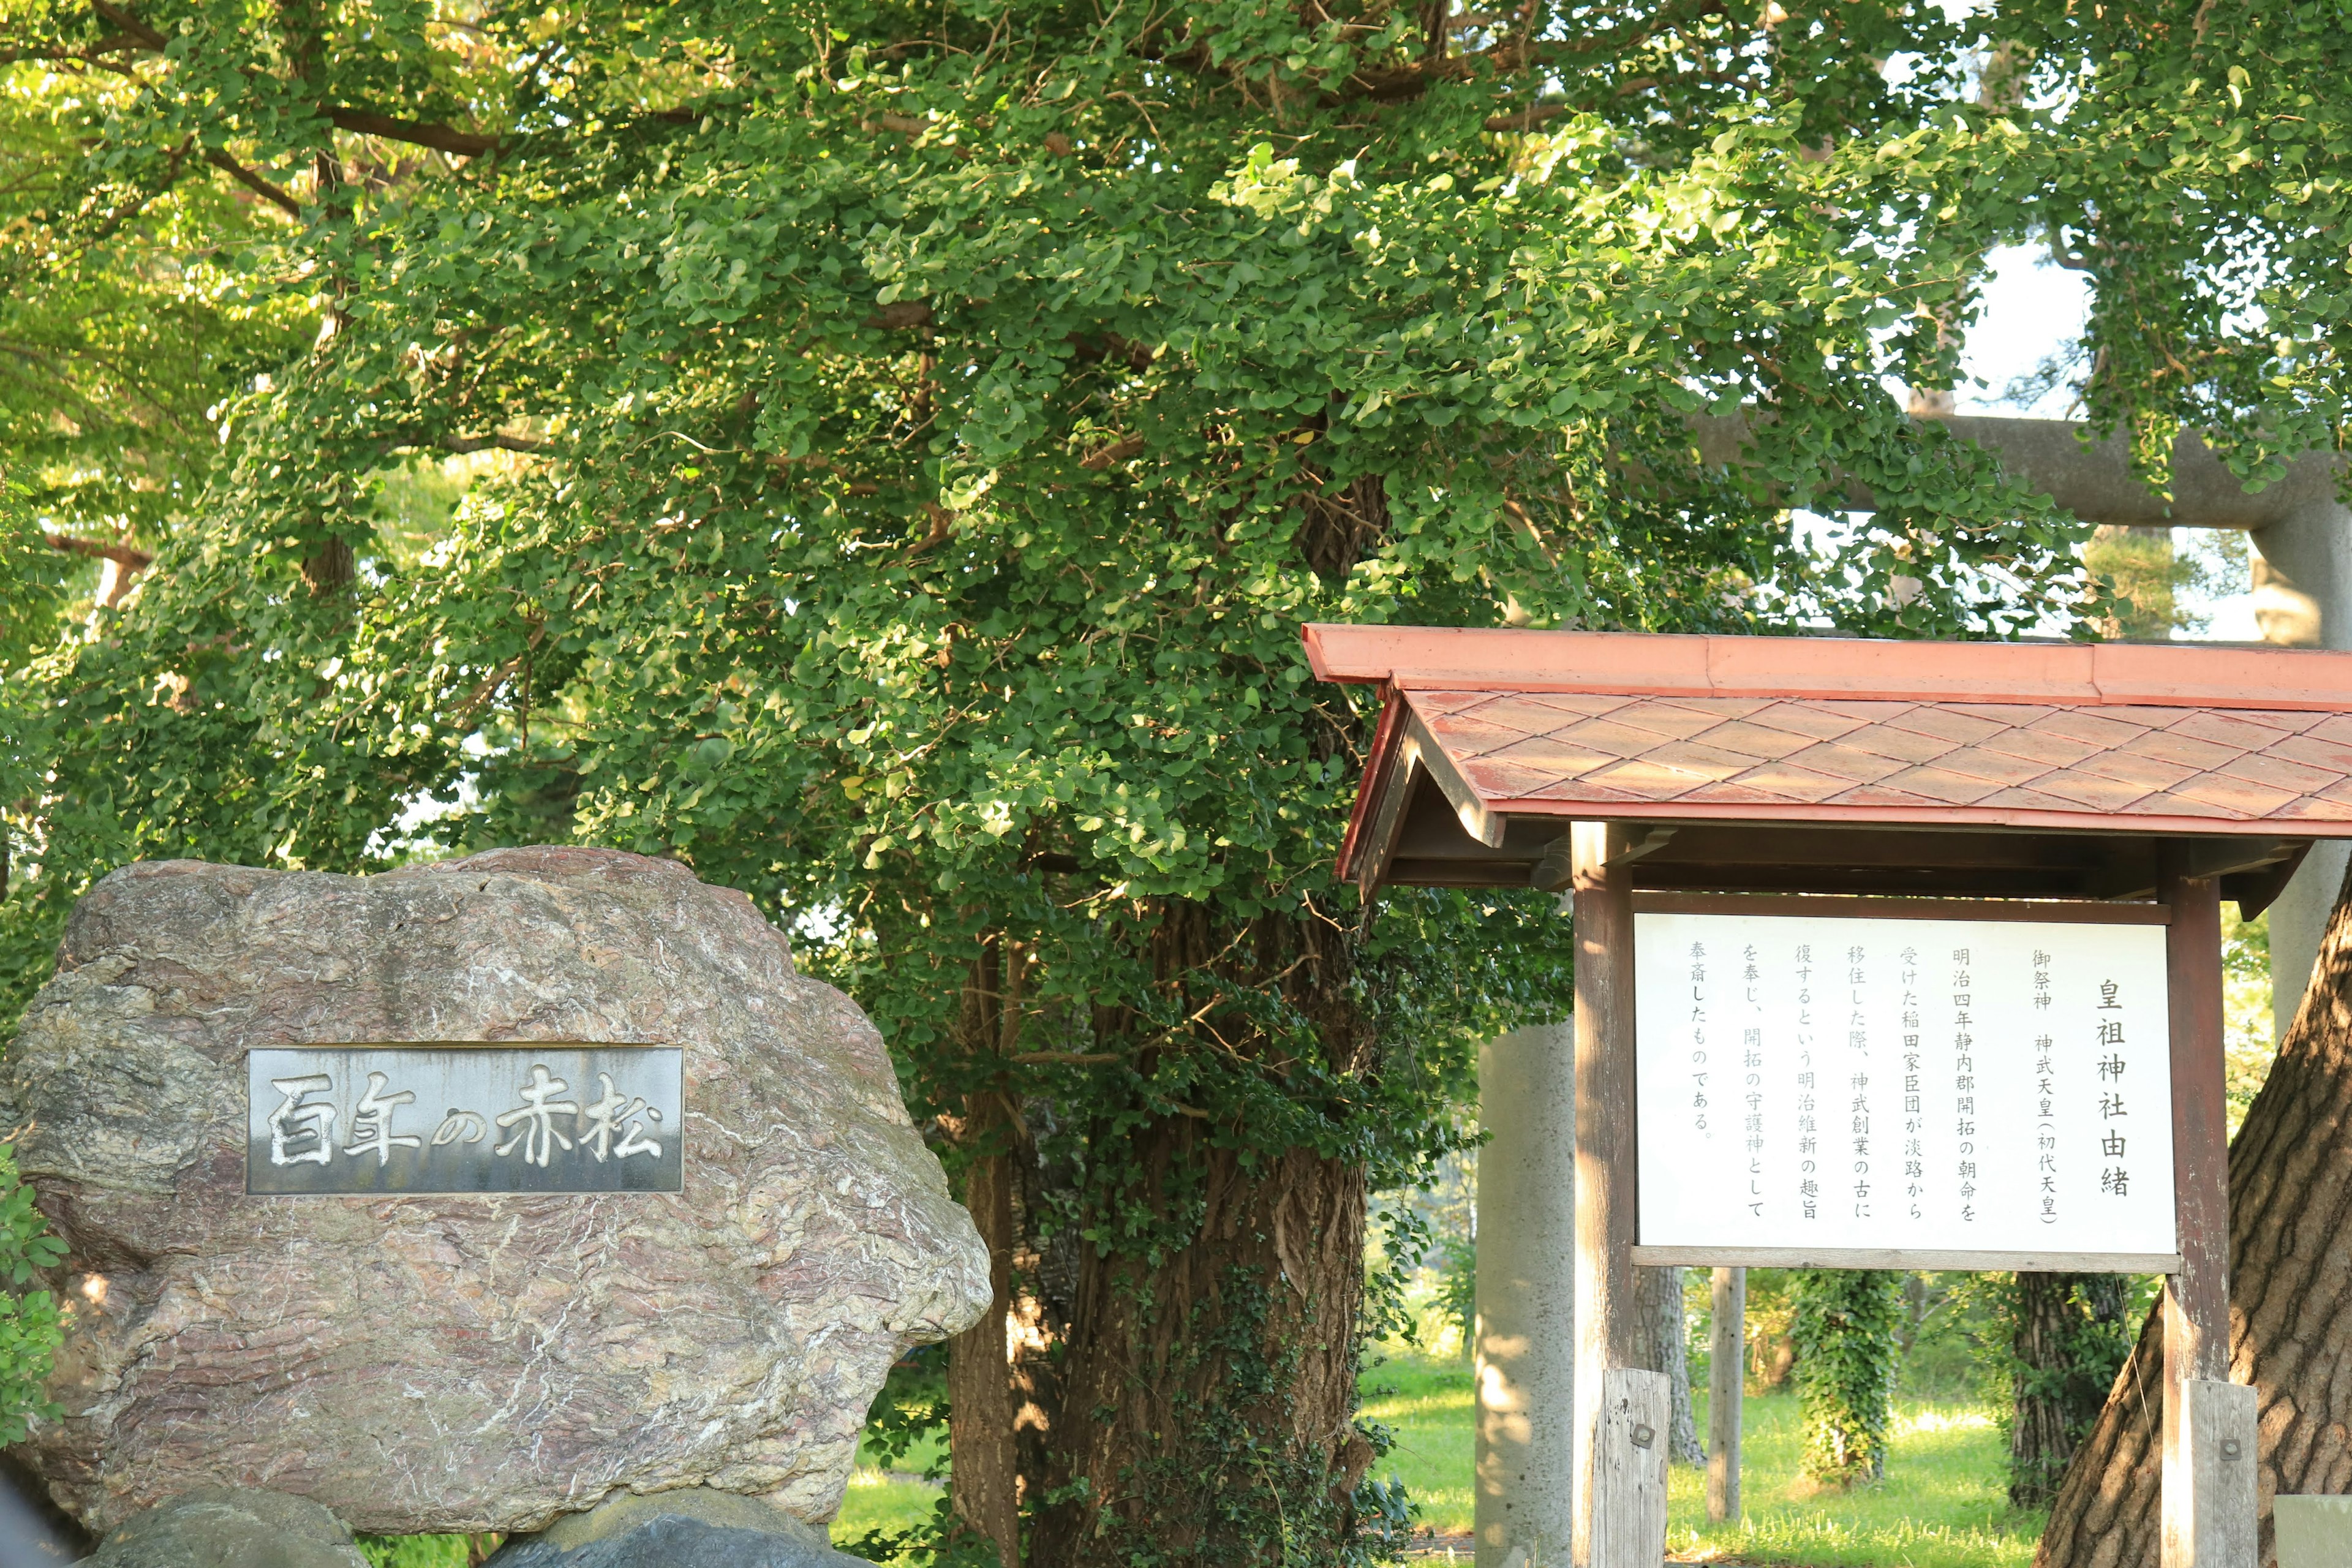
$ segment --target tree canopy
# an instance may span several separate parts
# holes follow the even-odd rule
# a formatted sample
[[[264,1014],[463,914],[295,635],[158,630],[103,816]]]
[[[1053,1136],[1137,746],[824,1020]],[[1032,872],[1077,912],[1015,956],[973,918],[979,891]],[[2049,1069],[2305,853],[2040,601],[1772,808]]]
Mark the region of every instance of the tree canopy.
[[[1020,1550],[1042,1563],[1367,1542],[1388,1517],[1349,1419],[1362,1184],[1403,1179],[1437,1151],[1477,1033],[1563,1005],[1568,950],[1547,900],[1418,889],[1366,911],[1329,869],[1369,734],[1369,701],[1309,681],[1297,632],[1307,619],[1994,637],[2086,626],[2079,528],[1901,406],[1887,385],[1948,386],[1992,246],[2038,237],[2095,282],[2083,400],[2153,458],[2189,424],[2249,474],[2343,429],[2347,102],[2332,5],[1553,4],[1480,11],[1366,0],[1105,2],[1,0],[0,439],[8,468],[0,807],[16,862],[0,939],[13,1009],[39,980],[70,899],[114,864],[170,854],[353,871],[434,845],[582,839],[673,856],[752,895],[878,1019],[953,1163],[1014,1169],[1009,1296],[1035,1329]],[[1704,467],[1685,421],[1746,406],[1758,437],[1743,465]],[[1807,531],[1789,517],[1854,481],[1880,499],[1868,525]],[[1310,1233],[1281,1205],[1320,1182],[1332,1201]],[[453,510],[444,462],[475,464]]]

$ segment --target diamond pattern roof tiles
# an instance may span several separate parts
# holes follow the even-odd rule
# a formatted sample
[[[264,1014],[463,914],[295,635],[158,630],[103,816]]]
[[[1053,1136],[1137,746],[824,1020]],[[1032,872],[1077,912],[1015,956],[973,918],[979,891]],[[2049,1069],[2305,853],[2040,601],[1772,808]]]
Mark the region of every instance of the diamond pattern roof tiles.
[[[2283,756],[2352,777],[2352,743],[2312,734],[2284,739],[2265,749],[2263,754]]]
[[[1689,808],[1697,816],[1738,816],[1743,808],[1801,807],[1809,819],[1907,817],[2001,820],[2086,814],[2190,817],[2208,824],[2342,823],[2352,828],[2352,718],[2308,712],[2141,705],[2076,708],[2034,703],[1632,696],[1408,689],[1402,695],[1454,769],[1491,810],[1535,809],[1557,816],[1580,804]]]
[[[2352,653],[2174,645],[1937,643],[1313,624],[1303,632],[1307,657],[1321,679],[1380,683],[1385,705],[1378,746],[1342,849],[1342,866],[1381,867],[1360,853],[1375,832],[1392,845],[1416,766],[1431,774],[1484,854],[1534,838],[1511,818],[1928,827],[2051,833],[2352,838]]]

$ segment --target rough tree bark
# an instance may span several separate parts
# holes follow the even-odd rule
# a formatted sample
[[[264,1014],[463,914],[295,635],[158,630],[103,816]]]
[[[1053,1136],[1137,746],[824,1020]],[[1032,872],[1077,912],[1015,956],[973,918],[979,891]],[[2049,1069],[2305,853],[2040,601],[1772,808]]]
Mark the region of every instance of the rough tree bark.
[[[1227,1556],[1226,1505],[1253,1500],[1270,1513],[1298,1483],[1282,1471],[1303,1465],[1342,1509],[1373,1456],[1354,1428],[1355,1317],[1361,1292],[1365,1198],[1360,1171],[1295,1150],[1251,1173],[1192,1119],[1175,1119],[1139,1133],[1157,1185],[1174,1190],[1180,1169],[1205,1170],[1208,1205],[1196,1241],[1157,1268],[1089,1251],[1083,1260],[1064,1377],[1065,1408],[1090,1418],[1066,1422],[1047,1459],[1049,1494],[1085,1479],[1089,1495],[1045,1509],[1030,1560],[1040,1568],[1128,1561],[1129,1550],[1146,1544],[1172,1558]]]
[[[995,1083],[965,1095],[963,1115],[940,1121],[963,1154],[962,1197],[990,1250],[993,1301],[978,1323],[949,1342],[950,1489],[954,1512],[962,1524],[994,1545],[1003,1568],[1018,1568],[1024,1560],[1020,1509],[1055,1414],[1048,1352],[1051,1333],[1041,1288],[1044,1263],[1035,1220],[1040,1168],[1037,1148],[1019,1097],[1002,1087],[1004,1061],[1019,1047],[1025,1017],[1029,956],[1021,944],[992,938],[985,942],[966,980],[956,1026],[956,1045],[967,1059],[989,1065]]]
[[[1014,1177],[1012,1156],[992,1147],[1007,1135],[1011,1110],[1001,1093],[971,1095],[957,1140],[977,1149],[964,1173],[963,1200],[990,1250],[992,1300],[990,1310],[968,1330],[949,1341],[948,1396],[951,1414],[950,1426],[950,1496],[957,1518],[995,1545],[1004,1568],[1020,1564],[1018,1474],[1010,1362],[1013,1256],[1017,1243],[1012,1192]]]
[[[323,597],[346,588],[356,577],[356,557],[349,542],[339,538],[326,542],[302,562],[299,570],[302,582],[312,595]]]
[[[1121,1214],[1097,1215],[1112,1237],[1131,1237],[1146,1214],[1181,1224],[1189,1239],[1152,1258],[1078,1243],[1066,1225],[1049,1247],[1038,1221],[1048,1201],[1101,1203],[1069,1187],[1072,1172],[1048,1168],[1051,1104],[1011,1092],[971,1095],[948,1131],[968,1152],[962,1189],[997,1263],[999,1309],[950,1344],[951,1497],[963,1525],[994,1543],[1004,1568],[1083,1568],[1124,1562],[1146,1544],[1167,1560],[1256,1560],[1286,1531],[1310,1555],[1349,1535],[1350,1500],[1373,1454],[1354,1426],[1357,1327],[1367,1205],[1362,1169],[1303,1150],[1252,1150],[1244,1129],[1215,1126],[1208,1116],[1166,1115],[1133,1124],[1129,1106],[1088,1102],[1089,1134],[1135,1163]],[[1197,905],[1171,905],[1150,958],[1166,974],[1194,970],[1219,950],[1255,950],[1246,974],[1286,974],[1285,994],[1320,1022],[1334,1066],[1360,1066],[1375,1042],[1348,995],[1346,939],[1331,922],[1266,918],[1236,942]],[[968,1058],[1013,1058],[1020,991],[1018,951],[991,944],[972,971],[958,1043]],[[1231,1041],[1252,1038],[1241,1021],[1211,1014]],[[1100,1037],[1118,1038],[1126,1026],[1117,1018],[1097,1021]]]
[[[2116,1373],[2116,1344],[2126,1309],[2124,1279],[2116,1274],[2021,1273],[2016,1277],[2017,1311],[2013,1332],[2012,1408],[2009,1495],[2013,1507],[2049,1507],[2079,1445],[2098,1416]]]
[[[1703,1469],[1706,1454],[1696,1428],[1687,1350],[1684,1269],[1680,1268],[1641,1268],[1635,1269],[1636,1365],[1669,1375],[1671,1383],[1668,1454],[1671,1461]]]
[[[998,1543],[1006,1568],[1110,1568],[1147,1552],[1159,1563],[1330,1561],[1357,1531],[1352,1499],[1374,1455],[1356,1427],[1356,1327],[1362,1297],[1367,1200],[1364,1170],[1304,1148],[1275,1148],[1238,1112],[1123,1103],[1104,1085],[1066,1106],[1061,1134],[1047,1131],[1055,1107],[1009,1089],[1002,1098],[1014,1131],[1003,1176],[1007,1273],[998,1338],[976,1329],[952,1344],[950,1381],[974,1389],[971,1405],[951,1400],[951,1451],[961,1518]],[[1276,994],[1311,1027],[1320,1070],[1342,1080],[1370,1070],[1381,1043],[1357,987],[1356,950],[1345,924],[1318,910],[1236,919],[1206,903],[1170,899],[1133,957],[1201,1028],[1198,1037],[1152,1029],[1121,1008],[1099,1007],[1088,1031],[1098,1048],[1134,1046],[1133,1070],[1148,1080],[1166,1053],[1192,1050],[1286,1078],[1297,1040],[1276,1040],[1212,989]],[[1390,523],[1382,479],[1365,475],[1334,496],[1310,487],[1301,500],[1300,559],[1327,582],[1341,583]],[[968,1059],[1015,1063],[1024,964],[1012,946],[988,949],[971,978],[958,1046]],[[1321,719],[1301,739],[1318,761],[1353,756],[1357,739]],[[1018,1502],[1018,1554],[1003,1550],[1005,1498]],[[994,1175],[976,1165],[968,1190],[995,1205]],[[1010,1411],[1013,1442],[967,1430],[980,1421],[1001,1425]],[[1065,1218],[1048,1239],[1039,1219],[1051,1203]],[[967,1483],[966,1463],[990,1472]]]
[[[2268,1500],[2277,1494],[2352,1492],[2352,905],[2340,892],[2303,1005],[2230,1153],[2230,1376],[2259,1390],[2257,1456],[2262,1501],[2262,1562],[2276,1562]],[[2037,1568],[2158,1568],[2161,1546],[2158,1500],[2163,1407],[2161,1310],[2151,1315],[2092,1433],[2063,1482],[2037,1555]]]

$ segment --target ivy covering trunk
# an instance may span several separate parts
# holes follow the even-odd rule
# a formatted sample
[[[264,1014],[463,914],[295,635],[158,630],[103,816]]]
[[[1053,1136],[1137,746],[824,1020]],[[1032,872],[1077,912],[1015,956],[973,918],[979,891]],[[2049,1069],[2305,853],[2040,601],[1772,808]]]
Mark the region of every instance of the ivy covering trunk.
[[[2126,1279],[2117,1275],[2020,1272],[2011,1290],[2011,1333],[2009,1500],[2018,1508],[2046,1509],[2056,1496],[2061,1479],[2106,1401],[2129,1349]]]
[[[1806,1475],[1827,1487],[1843,1488],[1884,1478],[1892,1418],[1892,1398],[1900,1363],[1899,1337],[1905,1316],[1901,1275],[1892,1270],[1801,1269],[1793,1271],[1795,1362],[1804,1438],[1802,1463]]]

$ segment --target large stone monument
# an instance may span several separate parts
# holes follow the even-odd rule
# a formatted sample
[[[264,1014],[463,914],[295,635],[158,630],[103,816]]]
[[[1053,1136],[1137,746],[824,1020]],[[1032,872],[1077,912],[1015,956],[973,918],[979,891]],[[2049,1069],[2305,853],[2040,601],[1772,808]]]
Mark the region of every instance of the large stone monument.
[[[529,847],[362,879],[173,861],[121,869],[85,897],[0,1076],[0,1118],[22,1127],[17,1161],[71,1253],[54,1282],[73,1310],[50,1394],[66,1410],[15,1450],[68,1510],[99,1532],[173,1495],[212,1486],[298,1494],[362,1531],[530,1531],[614,1495],[698,1488],[757,1498],[795,1521],[821,1526],[837,1510],[868,1405],[898,1354],[968,1327],[990,1300],[986,1252],[907,1114],[878,1034],[847,997],[796,973],[785,941],[740,893],[702,885],[681,865],[604,850]]]

